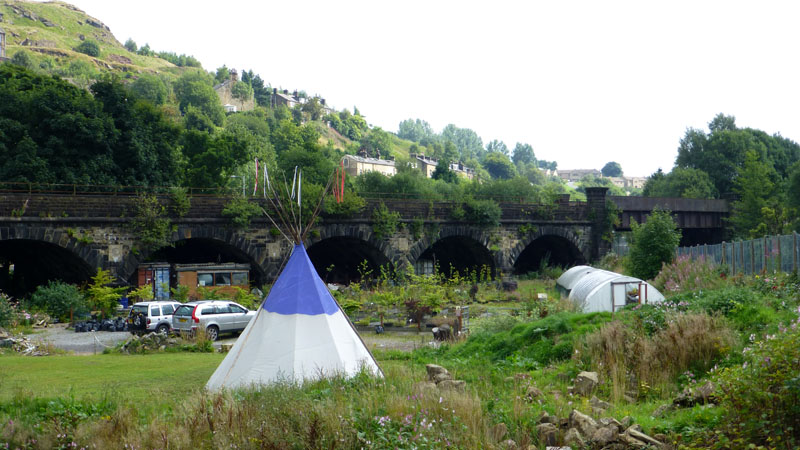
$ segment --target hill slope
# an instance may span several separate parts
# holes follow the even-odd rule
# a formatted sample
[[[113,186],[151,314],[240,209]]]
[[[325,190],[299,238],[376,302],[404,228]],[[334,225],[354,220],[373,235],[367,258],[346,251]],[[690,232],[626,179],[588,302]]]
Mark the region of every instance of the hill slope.
[[[61,2],[38,3],[18,0],[6,0],[0,6],[2,17],[0,25],[6,32],[7,45],[6,52],[9,58],[21,49],[30,52],[36,66],[43,64],[54,71],[68,67],[73,61],[88,61],[104,72],[164,72],[179,73],[182,69],[165,60],[157,57],[139,55],[128,51],[115,37],[107,26],[74,6]],[[94,41],[99,46],[99,53],[95,58],[76,51],[77,46],[86,41]]]

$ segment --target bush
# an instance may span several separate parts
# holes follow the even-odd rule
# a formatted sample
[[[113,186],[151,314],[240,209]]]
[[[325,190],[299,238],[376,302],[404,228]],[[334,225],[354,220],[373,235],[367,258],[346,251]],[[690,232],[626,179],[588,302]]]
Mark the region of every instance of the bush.
[[[714,446],[719,448],[744,447],[749,443],[775,448],[798,448],[800,444],[800,328],[797,319],[791,327],[754,344],[752,348],[745,348],[743,352],[745,361],[739,366],[723,369],[718,376],[719,398],[724,410],[723,424]]]
[[[626,265],[628,270],[633,276],[643,279],[652,279],[658,274],[663,264],[671,262],[681,237],[681,232],[667,210],[654,209],[644,224],[639,226],[636,222],[631,222],[631,236],[630,251]]]
[[[400,214],[397,212],[390,212],[384,203],[382,201],[379,206],[373,210],[372,218],[373,222],[373,231],[377,239],[388,238],[396,232],[399,224]]]
[[[499,205],[493,200],[483,200],[469,199],[465,202],[464,209],[465,213],[464,218],[468,221],[481,226],[493,227],[498,225],[502,214],[502,211]]]
[[[84,41],[76,47],[76,51],[83,53],[89,56],[95,57],[99,56],[100,52],[100,48],[96,42],[89,40]]]
[[[357,214],[363,210],[366,204],[365,200],[361,197],[354,193],[344,197],[342,202],[336,202],[334,198],[330,195],[326,200],[323,209],[325,214],[331,216],[343,218],[351,217]]]
[[[222,215],[226,217],[230,217],[235,227],[239,229],[245,229],[249,227],[251,219],[261,214],[261,209],[259,205],[249,201],[246,197],[237,196],[232,199],[225,207],[222,211]]]
[[[707,262],[701,259],[697,260],[692,260],[688,255],[684,255],[677,258],[672,262],[663,266],[660,272],[653,281],[653,286],[663,292],[677,292],[692,291],[702,289],[710,289],[721,287],[725,282],[719,267],[712,263]]]
[[[33,310],[45,312],[51,316],[61,319],[69,318],[71,312],[75,315],[82,315],[89,311],[88,301],[76,286],[59,281],[51,281],[46,285],[39,286],[31,296],[28,302],[28,307]]]
[[[10,325],[14,318],[14,309],[10,303],[10,297],[3,293],[0,293],[0,327],[6,327]]]

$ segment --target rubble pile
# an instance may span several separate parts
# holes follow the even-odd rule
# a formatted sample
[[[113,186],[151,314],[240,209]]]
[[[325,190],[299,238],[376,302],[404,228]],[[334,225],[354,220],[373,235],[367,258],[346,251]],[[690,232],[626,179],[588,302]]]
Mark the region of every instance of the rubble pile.
[[[178,339],[161,333],[152,332],[142,336],[134,335],[128,340],[117,347],[119,352],[127,354],[146,353],[158,351],[162,351],[169,347],[179,346],[182,342]]]
[[[421,393],[442,390],[449,390],[464,391],[466,388],[466,382],[462,380],[455,380],[449,372],[444,367],[433,364],[427,364],[426,368],[428,379],[424,381],[419,382],[415,385],[415,389]]]
[[[49,352],[45,346],[31,341],[26,337],[21,335],[14,336],[0,328],[0,349],[9,348],[16,353],[27,356],[45,356],[49,355]]]

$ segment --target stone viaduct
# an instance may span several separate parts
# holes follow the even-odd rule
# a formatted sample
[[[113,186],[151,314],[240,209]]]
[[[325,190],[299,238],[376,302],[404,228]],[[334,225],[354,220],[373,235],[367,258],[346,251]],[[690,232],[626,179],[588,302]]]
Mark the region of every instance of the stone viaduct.
[[[20,296],[52,278],[77,283],[85,282],[100,268],[111,270],[122,284],[133,282],[137,267],[148,260],[174,263],[237,262],[251,264],[251,278],[257,285],[269,282],[277,275],[291,247],[265,217],[256,217],[246,229],[237,228],[221,213],[230,198],[210,196],[192,196],[190,211],[181,217],[170,216],[169,245],[150,251],[144,251],[139,236],[131,226],[136,195],[92,194],[30,191],[0,193],[0,289]],[[499,226],[483,226],[453,218],[454,203],[388,199],[382,200],[389,210],[400,213],[399,228],[389,236],[378,236],[374,230],[373,210],[380,202],[371,200],[361,213],[346,218],[326,216],[315,226],[306,243],[309,255],[323,278],[337,282],[347,282],[366,270],[378,271],[387,265],[399,270],[413,264],[418,270],[430,269],[435,265],[446,272],[453,268],[462,273],[483,268],[494,275],[526,272],[537,269],[543,260],[565,266],[588,262],[601,256],[609,247],[603,237],[611,231],[606,223],[606,188],[589,188],[586,202],[569,202],[566,197],[551,205],[501,203],[502,215]],[[160,199],[169,216],[170,197],[164,195]],[[704,226],[722,226],[721,218],[717,221],[706,221]]]

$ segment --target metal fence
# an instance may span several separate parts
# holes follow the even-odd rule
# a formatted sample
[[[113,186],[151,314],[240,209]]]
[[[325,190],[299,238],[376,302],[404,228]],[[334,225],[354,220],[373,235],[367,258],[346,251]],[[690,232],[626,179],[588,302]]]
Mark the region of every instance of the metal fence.
[[[676,252],[677,256],[688,256],[693,259],[700,259],[728,266],[732,274],[756,274],[764,272],[795,272],[798,268],[798,236],[796,232],[790,235],[770,236],[744,241],[726,242],[710,245],[700,245],[689,247],[679,247]]]

